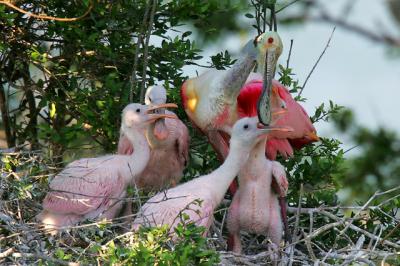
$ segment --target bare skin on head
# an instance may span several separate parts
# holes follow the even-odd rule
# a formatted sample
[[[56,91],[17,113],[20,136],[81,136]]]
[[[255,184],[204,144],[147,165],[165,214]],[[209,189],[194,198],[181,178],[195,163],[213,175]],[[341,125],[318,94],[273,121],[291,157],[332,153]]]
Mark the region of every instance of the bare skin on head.
[[[112,219],[118,214],[122,206],[126,191],[127,186],[133,182],[146,166],[150,156],[150,149],[144,134],[150,124],[154,123],[158,119],[163,118],[167,115],[153,114],[147,114],[148,107],[140,104],[131,104],[123,109],[121,130],[127,137],[130,142],[138,148],[132,155],[110,155],[94,158],[86,158],[75,161],[67,165],[66,168],[53,178],[49,186],[50,190],[43,201],[43,211],[37,215],[37,218],[49,232],[53,234],[63,227],[71,226],[87,219]]]
[[[141,215],[134,220],[133,224],[134,230],[141,226],[152,226],[169,224],[172,233],[174,228],[179,222],[179,216],[181,212],[187,213],[192,221],[196,222],[197,225],[203,226],[208,230],[213,220],[213,211],[221,202],[230,184],[245,163],[253,147],[269,132],[276,129],[272,127],[258,128],[258,118],[245,118],[237,121],[232,130],[232,137],[230,141],[230,151],[225,161],[218,169],[207,175],[196,178],[188,182],[160,193],[149,199],[139,212]],[[197,200],[201,200],[201,205],[192,204]]]
[[[136,180],[136,186],[141,189],[148,190],[159,190],[170,186],[174,186],[179,182],[183,175],[183,171],[185,168],[189,159],[189,133],[185,124],[172,112],[162,109],[158,109],[158,113],[164,113],[175,117],[175,119],[170,118],[160,119],[150,126],[146,133],[147,138],[151,149],[149,162],[144,170]],[[167,97],[165,88],[161,86],[154,86],[148,88],[145,95],[145,103],[149,106],[166,103]],[[118,154],[131,154],[135,148],[127,139],[122,132],[118,144]]]

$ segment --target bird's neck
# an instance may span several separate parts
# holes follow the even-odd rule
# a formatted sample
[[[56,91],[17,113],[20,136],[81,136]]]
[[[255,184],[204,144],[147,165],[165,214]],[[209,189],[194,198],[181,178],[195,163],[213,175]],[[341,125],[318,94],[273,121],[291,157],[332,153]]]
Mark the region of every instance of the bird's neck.
[[[267,139],[266,138],[263,140],[258,142],[255,146],[250,153],[248,161],[256,160],[260,160],[260,157],[263,161],[265,158],[265,151],[266,143]]]
[[[240,170],[246,162],[249,155],[249,151],[237,144],[231,141],[230,150],[228,155],[223,164],[218,168],[207,176],[204,176],[205,182],[204,180],[204,184],[209,184],[209,189],[212,190],[212,194],[216,205],[218,205],[222,200],[229,186],[238,174]]]
[[[126,136],[132,144],[134,148],[132,155],[124,156],[124,159],[127,161],[128,167],[125,169],[127,172],[125,176],[129,177],[130,181],[131,181],[139,174],[144,170],[149,160],[150,156],[150,148],[146,138],[143,132],[129,132]]]
[[[256,63],[257,57],[257,51],[252,42],[250,41],[244,48],[242,51],[242,55],[230,69],[225,73],[225,77],[223,83],[224,93],[226,96],[235,100],[239,94],[241,89],[245,83],[249,75],[254,68]]]
[[[146,135],[148,142],[149,146],[152,148],[154,148],[160,145],[160,140],[156,137],[154,133],[156,128],[155,125],[157,123],[152,123],[148,128],[146,131]]]

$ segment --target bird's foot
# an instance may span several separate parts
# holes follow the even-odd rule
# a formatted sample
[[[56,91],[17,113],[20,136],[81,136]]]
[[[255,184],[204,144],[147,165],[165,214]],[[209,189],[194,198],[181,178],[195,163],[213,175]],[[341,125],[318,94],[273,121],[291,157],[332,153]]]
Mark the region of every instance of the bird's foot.
[[[280,257],[279,251],[279,247],[274,243],[268,243],[268,247],[267,248],[270,255],[269,255],[271,260],[274,264],[277,263]]]

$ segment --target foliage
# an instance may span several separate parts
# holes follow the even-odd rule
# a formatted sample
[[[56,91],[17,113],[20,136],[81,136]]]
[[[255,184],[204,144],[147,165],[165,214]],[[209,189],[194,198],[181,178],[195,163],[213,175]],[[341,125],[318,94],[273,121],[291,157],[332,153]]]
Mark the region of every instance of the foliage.
[[[139,101],[140,92],[147,86],[157,83],[164,83],[169,90],[169,95],[172,100],[179,102],[178,91],[185,78],[182,71],[184,65],[191,64],[200,59],[199,50],[190,38],[192,31],[180,31],[183,22],[187,21],[202,29],[213,26],[213,22],[205,19],[225,13],[233,18],[232,12],[238,8],[230,5],[231,9],[226,10],[227,2],[213,1],[194,2],[190,1],[168,1],[160,3],[154,15],[154,22],[147,57],[143,55],[142,48],[139,49],[137,68],[133,68],[139,38],[143,29],[143,18],[146,7],[146,1],[95,1],[89,16],[77,21],[67,23],[49,20],[40,21],[26,17],[16,11],[0,6],[1,28],[0,62],[4,72],[0,73],[1,90],[11,107],[8,114],[10,123],[3,125],[11,130],[9,145],[21,144],[28,140],[34,147],[48,148],[53,156],[63,155],[66,150],[72,150],[84,143],[97,143],[100,148],[109,152],[115,149],[118,130],[120,111],[128,102],[131,89],[133,93],[133,101]],[[20,1],[18,4],[28,11],[34,13],[44,13],[58,17],[71,17],[88,8],[89,3],[66,3],[58,1],[46,1],[46,5],[41,5],[41,1],[25,3]],[[213,65],[220,68],[231,63],[229,53],[213,56]],[[132,86],[132,75],[135,76],[136,83]],[[228,20],[223,25],[232,25]]]
[[[179,265],[212,265],[219,261],[218,252],[225,248],[226,236],[223,229],[227,206],[218,210],[211,240],[203,237],[204,229],[184,220],[175,232],[177,239],[173,239],[167,228],[142,229],[135,233],[121,233],[129,222],[119,220],[95,223],[87,222],[80,228],[73,228],[61,236],[47,237],[32,221],[40,209],[40,203],[46,191],[49,178],[62,167],[63,162],[82,155],[114,151],[118,134],[120,110],[131,100],[137,102],[143,89],[159,82],[167,87],[169,101],[180,103],[179,89],[185,78],[182,67],[186,65],[197,65],[202,56],[199,44],[215,39],[226,31],[238,30],[241,26],[236,17],[240,12],[247,12],[249,5],[246,1],[161,1],[155,11],[149,46],[145,40],[149,26],[144,17],[149,1],[69,1],[18,1],[19,6],[32,13],[43,13],[58,17],[74,17],[94,5],[89,15],[80,20],[66,23],[52,20],[37,20],[0,5],[0,24],[2,28],[0,47],[0,100],[5,99],[6,112],[2,108],[3,121],[9,145],[29,143],[31,150],[40,149],[45,153],[26,152],[1,154],[0,221],[0,253],[9,250],[21,257],[0,258],[0,262],[28,264],[32,263],[61,264],[71,261],[78,261],[84,264]],[[347,161],[340,141],[334,138],[323,138],[318,142],[296,151],[293,159],[278,158],[287,168],[290,185],[288,204],[292,209],[300,205],[306,211],[297,213],[292,210],[289,216],[290,228],[298,242],[292,246],[299,250],[299,257],[307,252],[312,256],[324,257],[324,253],[335,247],[343,253],[364,235],[373,234],[380,229],[382,236],[393,242],[399,238],[396,216],[399,208],[398,191],[385,194],[390,200],[385,202],[377,198],[364,208],[365,216],[360,216],[357,207],[349,211],[338,206],[337,191],[344,186],[355,184],[358,195],[372,194],[377,189],[387,189],[399,183],[393,178],[399,175],[399,151],[399,140],[395,134],[384,128],[374,132],[355,124],[352,113],[330,101],[318,106],[311,118],[315,124],[333,121],[338,128],[350,134],[363,153]],[[220,164],[207,140],[187,121],[183,108],[178,108],[177,115],[188,124],[191,136],[190,163],[185,172],[184,182],[198,175],[210,172]],[[289,88],[296,101],[307,101],[298,94],[302,88],[290,67],[279,66],[280,81]],[[210,67],[226,69],[236,60],[226,50],[210,57]],[[255,21],[254,27],[259,32],[263,30],[265,3],[274,1],[251,1],[258,8],[255,15],[247,13],[246,17]],[[266,238],[244,235],[245,244],[256,252],[265,249]],[[349,221],[364,232],[349,229],[347,234],[338,234],[338,230],[344,230]],[[394,247],[371,239],[377,248],[389,252]],[[344,262],[341,258],[329,257],[329,263]],[[325,224],[338,223],[335,227],[323,231]],[[307,246],[310,239],[316,239],[312,247]],[[278,1],[277,8],[285,7],[285,3]],[[370,186],[357,186],[361,182],[367,182]],[[301,17],[286,22],[296,22],[305,18]],[[229,206],[230,200],[228,196],[223,203]],[[307,4],[303,3],[304,11],[308,12]],[[194,35],[204,40],[194,41]]]
[[[346,174],[337,180],[344,184],[350,184],[350,188],[355,188],[346,190],[348,199],[356,198],[364,201],[368,196],[378,190],[382,191],[393,187],[399,184],[398,177],[400,173],[400,140],[399,136],[391,130],[380,127],[374,130],[368,129],[358,124],[350,110],[346,109],[332,116],[335,124],[340,131],[349,135],[354,145],[354,155],[345,162]],[[360,182],[366,185],[359,186]]]
[[[215,265],[218,261],[218,256],[216,251],[207,248],[206,240],[202,235],[205,229],[196,226],[191,222],[183,222],[176,227],[175,231],[177,238],[173,242],[167,226],[159,228],[143,228],[136,234],[132,237],[126,237],[117,247],[113,240],[103,247],[101,255],[102,260],[107,264],[138,265]],[[128,240],[131,241],[132,245],[128,245]]]

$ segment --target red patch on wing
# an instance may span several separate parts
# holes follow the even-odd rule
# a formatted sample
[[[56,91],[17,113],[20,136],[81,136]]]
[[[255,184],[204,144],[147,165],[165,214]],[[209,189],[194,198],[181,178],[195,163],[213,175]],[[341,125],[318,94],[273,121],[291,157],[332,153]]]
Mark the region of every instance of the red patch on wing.
[[[218,115],[214,121],[214,124],[220,126],[218,125],[223,125],[227,124],[226,122],[230,116],[229,107],[227,106],[225,106],[223,112],[219,115]]]
[[[237,108],[239,115],[240,118],[245,117],[249,117],[256,116],[257,114],[257,102],[259,97],[260,97],[262,89],[262,81],[260,80],[254,80],[249,83],[245,84],[244,86],[241,90],[239,95],[237,99]]]
[[[278,121],[276,125],[293,127],[299,123],[300,127],[307,127],[311,131],[315,131],[308,117],[308,115],[302,106],[294,100],[289,91],[281,84],[273,79],[273,88],[280,98],[285,101],[288,109],[288,113],[283,115]],[[252,117],[257,115],[257,103],[262,91],[262,80],[253,80],[243,86],[237,99],[237,109],[240,118],[245,117]],[[267,154],[270,159],[274,159],[278,151],[284,157],[292,156],[293,153],[291,145],[295,148],[298,149],[314,141],[306,137],[291,139],[279,138],[278,134],[272,134],[275,136],[270,136],[267,146]],[[293,119],[289,119],[294,115]],[[298,126],[294,128],[300,128]]]

